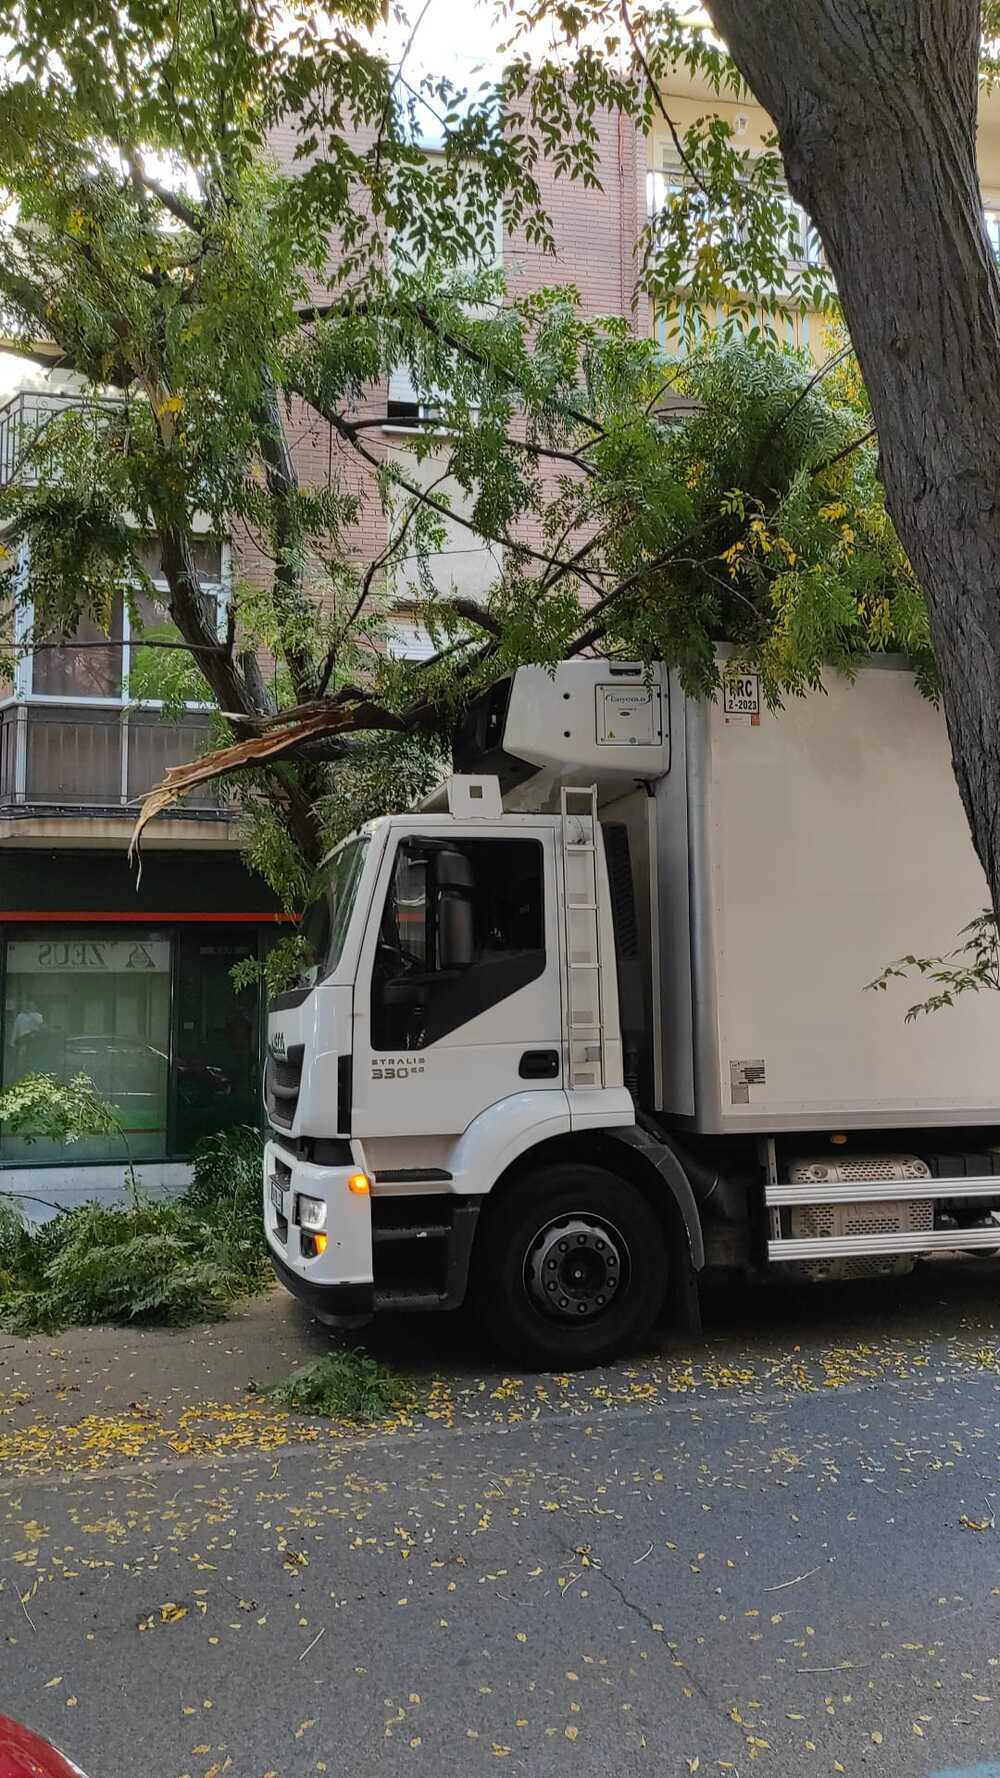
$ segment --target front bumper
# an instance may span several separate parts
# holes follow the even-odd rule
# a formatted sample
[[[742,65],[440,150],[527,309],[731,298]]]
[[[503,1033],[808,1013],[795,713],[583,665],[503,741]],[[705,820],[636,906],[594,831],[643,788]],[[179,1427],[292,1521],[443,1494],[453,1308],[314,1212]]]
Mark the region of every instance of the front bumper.
[[[333,1315],[368,1313],[372,1308],[373,1280],[370,1196],[349,1192],[347,1181],[358,1165],[321,1166],[301,1159],[293,1152],[270,1140],[264,1148],[264,1227],[272,1261],[279,1279],[289,1290],[313,1306]],[[325,1232],[328,1240],[325,1252],[315,1257],[305,1256],[296,1211],[299,1193],[327,1203]],[[270,1190],[272,1178],[280,1185],[283,1211],[276,1210]]]
[[[350,1318],[371,1316],[374,1312],[374,1285],[370,1283],[331,1284],[316,1281],[285,1264],[272,1247],[271,1262],[278,1280],[289,1292],[314,1310],[329,1316]]]

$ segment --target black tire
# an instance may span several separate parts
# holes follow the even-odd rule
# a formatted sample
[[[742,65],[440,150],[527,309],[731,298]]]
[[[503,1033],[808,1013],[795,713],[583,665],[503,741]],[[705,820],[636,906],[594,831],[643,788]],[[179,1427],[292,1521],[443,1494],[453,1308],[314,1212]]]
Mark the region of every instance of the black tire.
[[[491,1339],[517,1362],[538,1368],[572,1368],[598,1365],[643,1341],[662,1307],[668,1280],[668,1256],[661,1224],[641,1192],[628,1181],[599,1166],[563,1161],[524,1174],[485,1205],[476,1235],[470,1293],[475,1311]]]

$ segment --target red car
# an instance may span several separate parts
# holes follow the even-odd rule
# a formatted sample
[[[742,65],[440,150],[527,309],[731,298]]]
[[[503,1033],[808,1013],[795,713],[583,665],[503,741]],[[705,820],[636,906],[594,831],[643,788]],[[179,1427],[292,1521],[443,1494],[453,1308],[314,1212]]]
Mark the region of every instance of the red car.
[[[31,1731],[4,1716],[0,1716],[0,1778],[85,1778],[79,1767]]]

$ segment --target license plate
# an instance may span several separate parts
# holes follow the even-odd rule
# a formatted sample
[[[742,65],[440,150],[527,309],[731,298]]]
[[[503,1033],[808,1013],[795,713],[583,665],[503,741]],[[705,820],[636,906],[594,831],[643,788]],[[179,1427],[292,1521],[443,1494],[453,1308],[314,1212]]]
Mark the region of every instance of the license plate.
[[[270,1200],[272,1207],[278,1216],[284,1217],[285,1192],[281,1182],[275,1177],[271,1177],[269,1181]]]

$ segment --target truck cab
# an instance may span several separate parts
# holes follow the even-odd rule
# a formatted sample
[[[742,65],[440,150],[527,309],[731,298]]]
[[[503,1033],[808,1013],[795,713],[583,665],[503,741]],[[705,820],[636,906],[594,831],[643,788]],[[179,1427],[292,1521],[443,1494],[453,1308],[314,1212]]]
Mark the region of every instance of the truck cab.
[[[559,814],[504,814],[496,779],[466,775],[449,781],[440,811],[375,820],[330,856],[326,898],[312,913],[306,935],[316,959],[308,980],[271,1003],[265,1088],[270,1137],[266,1154],[266,1229],[277,1273],[289,1287],[326,1315],[368,1315],[377,1307],[448,1307],[464,1298],[480,1213],[488,1196],[530,1157],[532,1169],[593,1161],[596,1139],[635,1130],[635,1104],[624,1082],[612,900],[593,791],[565,789]],[[612,1218],[588,1217],[548,1217],[530,1261],[555,1334],[562,1315],[575,1337],[588,1320],[605,1340],[604,1314],[640,1263]]]

